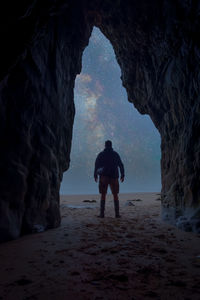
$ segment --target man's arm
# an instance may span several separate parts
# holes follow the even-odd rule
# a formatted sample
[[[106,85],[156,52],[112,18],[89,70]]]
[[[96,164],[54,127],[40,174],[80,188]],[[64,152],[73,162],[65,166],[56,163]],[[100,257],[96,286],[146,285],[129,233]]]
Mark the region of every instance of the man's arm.
[[[118,165],[120,169],[121,177],[121,182],[125,181],[124,180],[125,175],[124,172],[124,166],[118,153]]]
[[[97,170],[99,167],[100,155],[98,155],[95,162],[94,174],[94,178],[97,183],[98,177]]]

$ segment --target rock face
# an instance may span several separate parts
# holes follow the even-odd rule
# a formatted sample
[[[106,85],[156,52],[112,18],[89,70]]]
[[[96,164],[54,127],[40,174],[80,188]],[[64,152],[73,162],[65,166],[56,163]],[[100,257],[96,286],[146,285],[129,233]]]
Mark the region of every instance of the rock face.
[[[22,233],[35,232],[60,225],[59,198],[59,190],[63,172],[68,169],[69,165],[74,114],[73,91],[76,74],[81,71],[81,55],[88,42],[92,27],[85,23],[81,9],[72,6],[67,9],[63,7],[64,15],[51,15],[52,11],[47,7],[40,12],[40,8],[30,7],[19,11],[25,15],[16,16],[16,25],[13,21],[10,36],[5,36],[4,49],[0,50],[6,54],[7,44],[9,47],[6,59],[1,55],[1,59],[5,66],[1,71],[0,96],[1,127],[0,170],[0,241],[18,237]],[[16,39],[16,50],[10,39]],[[23,24],[17,27],[18,22]],[[35,18],[38,13],[38,19]]]
[[[162,142],[162,159],[161,163],[162,183],[162,197],[163,217],[184,229],[198,231],[200,227],[200,141],[199,137],[200,121],[200,98],[199,93],[200,71],[200,45],[199,41],[200,5],[198,1],[170,0],[113,1],[87,0],[78,1],[56,0],[42,1],[32,0],[25,4],[13,4],[11,13],[10,7],[0,7],[1,20],[0,79],[0,136],[1,140],[0,157],[0,241],[16,238],[22,233],[32,232],[58,226],[60,222],[59,203],[59,190],[63,172],[69,167],[74,112],[73,93],[75,76],[81,71],[81,61],[83,50],[87,46],[93,25],[99,27],[112,44],[122,72],[122,81],[128,93],[128,98],[142,114],[149,114],[160,133]]]
[[[128,98],[142,114],[149,114],[160,133],[162,142],[161,146],[162,154],[161,166],[162,180],[162,206],[163,218],[170,221],[187,230],[200,231],[200,189],[199,185],[200,175],[200,141],[199,137],[200,127],[200,104],[199,89],[200,45],[198,37],[200,32],[200,3],[196,1],[138,1],[121,1],[121,5],[115,7],[104,6],[98,12],[102,17],[97,20],[97,24],[113,45],[117,59],[122,71],[122,81],[128,93]]]

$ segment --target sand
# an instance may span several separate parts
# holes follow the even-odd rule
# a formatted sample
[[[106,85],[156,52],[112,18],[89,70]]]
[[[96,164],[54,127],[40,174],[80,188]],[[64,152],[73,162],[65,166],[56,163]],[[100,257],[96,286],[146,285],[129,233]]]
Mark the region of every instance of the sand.
[[[0,299],[24,300],[29,299],[105,299],[139,299],[200,299],[200,235],[181,231],[174,227],[163,223],[160,218],[160,195],[155,193],[144,193],[142,194],[124,194],[120,196],[121,219],[115,219],[112,198],[109,194],[106,205],[106,214],[104,219],[97,218],[99,211],[99,195],[61,196],[61,202],[62,222],[61,227],[44,232],[25,236],[17,240],[8,242],[0,245]],[[96,200],[92,202],[82,202],[85,200]]]

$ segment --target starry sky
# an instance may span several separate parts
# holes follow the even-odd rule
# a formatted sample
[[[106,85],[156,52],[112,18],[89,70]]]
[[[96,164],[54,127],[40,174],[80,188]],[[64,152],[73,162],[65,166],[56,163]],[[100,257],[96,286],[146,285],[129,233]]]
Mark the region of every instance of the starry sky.
[[[88,47],[84,50],[82,65],[82,73],[76,77],[74,96],[76,111],[73,134],[70,169],[64,174],[61,189],[61,194],[87,194],[98,193],[98,185],[94,181],[93,176],[94,164],[97,154],[104,149],[104,144],[105,140],[112,140],[114,149],[119,153],[124,164],[125,170],[125,181],[120,186],[120,191],[125,193],[132,192],[149,192],[160,191],[161,186],[160,171],[160,136],[149,116],[140,114],[134,107],[133,104],[128,102],[126,91],[122,86],[120,69],[115,57],[114,51],[110,43],[101,32],[100,30],[94,27]]]

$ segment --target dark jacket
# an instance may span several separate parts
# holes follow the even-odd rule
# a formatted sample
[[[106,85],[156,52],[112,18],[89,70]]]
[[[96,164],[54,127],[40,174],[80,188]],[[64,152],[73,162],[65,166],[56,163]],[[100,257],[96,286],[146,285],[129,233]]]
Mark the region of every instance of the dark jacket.
[[[95,162],[94,177],[98,176],[96,175],[100,175],[107,176],[113,178],[119,178],[119,174],[118,167],[120,168],[121,177],[124,177],[124,166],[118,153],[113,150],[113,148],[105,148],[104,151],[100,152],[97,157]]]

